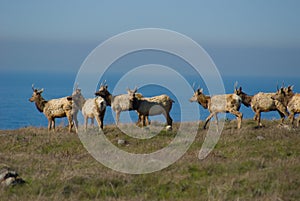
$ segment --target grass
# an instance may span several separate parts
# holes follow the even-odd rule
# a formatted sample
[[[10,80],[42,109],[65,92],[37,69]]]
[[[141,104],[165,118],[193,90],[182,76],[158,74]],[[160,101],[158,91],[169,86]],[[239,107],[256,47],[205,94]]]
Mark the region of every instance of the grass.
[[[278,121],[264,121],[265,127],[257,130],[252,120],[244,120],[242,130],[237,130],[235,121],[227,122],[225,126],[220,139],[214,150],[205,159],[200,161],[197,156],[206,134],[201,123],[195,140],[183,157],[170,166],[160,171],[148,174],[134,175],[119,173],[104,166],[93,158],[83,146],[77,135],[68,133],[67,129],[59,127],[56,133],[48,132],[46,128],[37,128],[31,127],[14,130],[0,131],[0,166],[8,166],[16,170],[27,183],[23,185],[5,188],[0,188],[0,200],[121,200],[300,200],[300,129],[290,129],[278,128]],[[173,131],[169,132],[163,131],[149,139],[136,139],[126,135],[113,125],[105,125],[104,132],[107,138],[117,147],[131,153],[150,153],[166,146],[173,140],[180,123],[175,123]],[[129,145],[118,145],[118,139],[125,139]],[[89,130],[89,134],[93,135],[97,128]]]

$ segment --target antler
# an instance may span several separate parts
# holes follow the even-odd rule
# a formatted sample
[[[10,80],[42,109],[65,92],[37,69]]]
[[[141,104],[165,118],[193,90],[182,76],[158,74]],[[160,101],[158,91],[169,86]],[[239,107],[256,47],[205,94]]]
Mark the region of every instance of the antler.
[[[75,85],[75,90],[77,90],[79,85],[78,81]]]
[[[104,80],[102,84],[101,82],[101,86],[105,86],[106,84],[106,80]]]
[[[195,83],[194,81],[192,86],[194,93],[196,91],[195,87]]]
[[[234,90],[237,90],[238,82],[236,81],[234,85]]]

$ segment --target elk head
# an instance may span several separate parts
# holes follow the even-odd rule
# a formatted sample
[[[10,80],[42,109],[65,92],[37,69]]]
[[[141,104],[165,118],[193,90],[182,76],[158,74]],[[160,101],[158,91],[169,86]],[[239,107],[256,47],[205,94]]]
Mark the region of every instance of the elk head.
[[[129,110],[134,110],[138,109],[139,105],[138,97],[136,96],[137,88],[136,86],[133,90],[131,90],[128,88],[127,87],[127,91],[129,98]]]
[[[234,93],[237,95],[242,99],[242,103],[247,107],[249,107],[251,104],[252,96],[250,96],[247,94],[243,92],[242,87],[237,88],[237,83],[236,81],[234,88]]]
[[[32,97],[28,100],[31,102],[35,102],[40,100],[41,96],[41,95],[44,90],[43,88],[41,89],[35,89],[33,84],[32,83],[32,88],[33,92]]]
[[[200,103],[206,110],[208,107],[208,102],[207,98],[203,93],[203,89],[197,88],[199,89],[195,90],[193,96],[188,100],[191,102],[196,102]]]

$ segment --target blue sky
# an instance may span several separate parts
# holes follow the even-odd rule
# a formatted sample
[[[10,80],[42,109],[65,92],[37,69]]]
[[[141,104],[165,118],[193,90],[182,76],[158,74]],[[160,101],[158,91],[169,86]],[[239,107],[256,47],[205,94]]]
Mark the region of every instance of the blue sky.
[[[0,69],[4,71],[20,71],[25,70],[46,71],[65,71],[76,72],[90,51],[106,39],[122,32],[134,29],[152,27],[170,29],[186,35],[196,41],[205,48],[212,57],[223,75],[257,75],[268,74],[276,76],[296,76],[300,74],[300,1],[281,1],[277,0],[271,1],[262,1],[258,0],[248,1],[241,0],[215,1],[141,1],[137,0],[129,1],[86,1],[68,0],[60,1],[56,0],[50,1],[27,0],[23,1],[0,0]]]

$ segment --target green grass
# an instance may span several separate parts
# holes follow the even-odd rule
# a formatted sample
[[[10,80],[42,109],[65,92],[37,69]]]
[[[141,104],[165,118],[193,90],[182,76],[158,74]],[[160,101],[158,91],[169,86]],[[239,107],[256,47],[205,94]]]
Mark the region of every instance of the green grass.
[[[119,200],[300,200],[300,129],[285,129],[277,127],[278,121],[264,121],[265,127],[257,130],[252,120],[244,120],[242,130],[237,130],[235,121],[227,122],[218,143],[213,151],[203,160],[198,160],[198,154],[205,137],[207,131],[201,129],[202,123],[199,127],[198,133],[195,140],[185,155],[172,165],[160,171],[149,174],[137,175],[132,175],[116,172],[104,166],[93,158],[83,146],[77,135],[68,133],[66,128],[58,128],[58,133],[48,132],[46,128],[39,128],[29,127],[16,130],[0,131],[0,166],[8,166],[16,170],[27,183],[23,185],[5,188],[0,188],[0,200]],[[104,131],[107,138],[117,147],[131,153],[150,153],[168,145],[175,137],[179,124],[175,123],[173,132],[162,131],[151,139],[136,139],[126,135],[112,125],[105,126]],[[117,145],[117,139],[125,139],[129,145]],[[89,130],[89,134],[96,134],[97,128]]]

